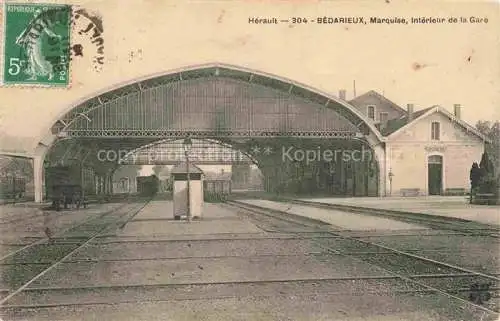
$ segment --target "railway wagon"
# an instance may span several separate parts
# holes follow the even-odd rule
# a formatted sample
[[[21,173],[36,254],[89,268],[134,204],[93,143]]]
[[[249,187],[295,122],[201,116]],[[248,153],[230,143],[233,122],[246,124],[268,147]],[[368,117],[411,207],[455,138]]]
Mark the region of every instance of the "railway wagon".
[[[0,178],[0,198],[4,199],[17,198],[22,198],[26,191],[26,177],[5,176]]]
[[[156,195],[159,189],[159,185],[160,183],[158,178],[155,174],[150,176],[139,176],[136,178],[137,186],[137,191],[140,195],[147,196],[152,196]]]
[[[82,174],[80,166],[58,166],[47,168],[45,173],[46,175],[46,186],[47,198],[52,201],[52,205],[56,210],[60,210],[61,205],[64,205],[64,208],[68,208],[68,205],[75,205],[78,209],[81,204],[85,205],[84,195],[82,185]]]
[[[204,189],[203,187],[205,201],[210,202],[217,202],[224,201],[231,193],[232,183],[230,179],[206,179],[203,181]]]

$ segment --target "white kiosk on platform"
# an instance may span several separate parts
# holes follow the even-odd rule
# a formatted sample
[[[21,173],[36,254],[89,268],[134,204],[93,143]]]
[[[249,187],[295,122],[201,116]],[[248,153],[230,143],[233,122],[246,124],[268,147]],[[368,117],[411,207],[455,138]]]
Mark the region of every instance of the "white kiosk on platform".
[[[182,218],[189,219],[200,219],[202,216],[202,211],[204,199],[203,188],[203,171],[195,165],[187,163],[181,163],[181,164],[174,166],[171,171],[173,182],[173,195],[174,219],[179,220]]]

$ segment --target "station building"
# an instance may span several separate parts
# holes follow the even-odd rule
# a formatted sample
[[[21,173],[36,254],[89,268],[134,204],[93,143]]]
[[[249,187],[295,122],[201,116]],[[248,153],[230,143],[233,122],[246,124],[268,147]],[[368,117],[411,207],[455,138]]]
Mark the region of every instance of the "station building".
[[[370,91],[349,101],[349,103],[360,111],[374,124],[384,138],[385,142],[386,191],[386,195],[400,196],[421,195],[444,195],[464,192],[470,189],[469,174],[472,163],[480,161],[485,145],[488,141],[478,130],[461,119],[461,105],[457,104],[453,105],[453,113],[438,105],[416,110],[413,104],[408,104],[406,109],[399,106],[382,95],[374,91]],[[345,99],[345,91],[340,91],[339,95],[341,99]]]

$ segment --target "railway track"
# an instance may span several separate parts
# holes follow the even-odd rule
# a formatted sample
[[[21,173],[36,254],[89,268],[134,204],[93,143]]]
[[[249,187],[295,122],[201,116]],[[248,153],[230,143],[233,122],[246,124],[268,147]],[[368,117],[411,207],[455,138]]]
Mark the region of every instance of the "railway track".
[[[281,293],[292,293],[296,297],[334,296],[353,295],[394,296],[403,295],[422,296],[439,294],[468,305],[487,313],[496,314],[496,307],[472,302],[467,299],[470,293],[469,280],[486,279],[494,283],[489,288],[489,293],[497,293],[499,289],[496,283],[498,275],[482,275],[473,271],[448,267],[445,262],[432,262],[413,257],[416,252],[399,253],[390,248],[380,248],[376,243],[370,242],[366,247],[361,240],[343,235],[341,230],[332,231],[331,226],[325,223],[296,215],[228,201],[223,207],[239,208],[240,214],[248,217],[263,230],[268,232],[263,235],[214,235],[210,237],[196,239],[188,235],[175,239],[170,238],[162,239],[151,238],[143,239],[121,236],[107,241],[106,237],[113,236],[112,229],[121,227],[135,217],[139,210],[131,209],[120,218],[116,215],[108,222],[114,226],[91,233],[73,250],[55,262],[46,260],[36,261],[23,260],[16,265],[47,265],[42,272],[25,280],[15,289],[0,289],[1,311],[18,311],[60,307],[112,305],[126,303],[238,299],[249,295],[255,298],[272,298]],[[64,264],[88,264],[111,263],[125,265],[136,263],[141,264],[148,262],[169,262],[177,260],[187,260],[231,258],[254,260],[267,257],[276,257],[276,254],[262,255],[237,255],[207,256],[202,251],[200,256],[184,256],[180,257],[155,255],[150,258],[141,257],[137,252],[131,251],[133,257],[75,258],[71,256],[90,244],[98,247],[110,244],[137,244],[137,250],[142,249],[142,243],[156,244],[163,249],[165,244],[188,241],[194,247],[198,247],[195,242],[217,242],[226,243],[236,241],[270,240],[314,242],[319,250],[315,252],[296,254],[330,262],[328,258],[342,256],[354,258],[363,263],[375,266],[381,271],[380,275],[345,277],[318,277],[319,275],[303,278],[292,276],[279,279],[210,281],[205,282],[192,280],[161,282],[150,284],[146,281],[133,283],[128,280],[121,280],[117,283],[101,284],[71,284],[52,286],[45,284],[38,285],[33,283],[58,266]],[[428,268],[424,273],[403,273],[381,263],[362,257],[380,255],[395,255],[411,262],[424,261],[435,269]],[[354,246],[348,246],[344,253],[328,242],[342,241],[362,245],[358,251],[353,251]],[[3,262],[1,266],[15,265],[13,262]],[[283,259],[293,254],[282,254]],[[450,283],[449,279],[462,282]]]
[[[31,302],[36,301],[36,296],[46,295],[52,292],[77,294],[76,300],[72,300],[57,302],[22,304],[14,304],[3,306],[3,309],[32,309],[62,307],[66,306],[113,305],[127,303],[183,301],[200,300],[238,299],[242,297],[238,292],[245,288],[257,292],[251,297],[269,298],[274,297],[274,293],[267,294],[261,290],[271,286],[292,287],[296,288],[295,296],[304,297],[310,296],[325,295],[346,295],[346,287],[352,287],[353,282],[360,281],[374,285],[381,281],[388,282],[401,280],[396,276],[390,276],[380,275],[382,276],[351,278],[353,277],[337,278],[313,278],[299,279],[289,278],[278,280],[210,282],[147,284],[105,285],[82,287],[41,287],[24,289],[23,292],[34,298]],[[356,288],[353,292],[358,294],[383,296],[384,295],[391,296],[401,294],[435,294],[436,290],[423,288],[417,289],[407,289],[403,288],[387,290]],[[97,300],[92,297],[96,292],[116,294],[118,292],[138,291],[148,299],[140,298],[113,300]],[[469,288],[459,288],[452,290],[456,293],[468,292]],[[165,291],[169,295],[158,295],[158,291]],[[209,287],[210,291],[202,290]],[[185,292],[190,292],[187,296]]]
[[[98,221],[104,217],[116,211],[121,209],[126,204],[124,204],[116,208],[105,212],[96,216],[91,216],[83,220],[74,223],[58,231],[52,236],[52,240],[57,240],[61,238],[69,233],[78,229],[85,226],[86,224],[90,224],[95,221]],[[41,245],[50,241],[49,237],[42,237],[28,244],[24,245],[20,248],[16,250],[8,252],[0,257],[0,263],[6,259],[24,251],[26,251],[38,245]],[[63,214],[57,214],[57,217],[61,216]]]
[[[41,214],[35,210],[39,209],[35,207],[32,207],[32,208],[34,212],[35,213],[27,215],[23,215],[20,218],[18,214],[7,215],[7,216],[3,215],[0,219],[0,226],[2,226],[9,225],[13,223],[25,221],[38,216]],[[9,205],[15,205],[24,204],[21,202],[17,202],[19,203],[0,204],[0,213],[2,210],[2,206]]]
[[[35,265],[28,278],[22,274],[19,280],[13,280],[11,288],[0,291],[5,294],[0,299],[0,306],[3,308],[9,308],[7,302],[17,295],[24,291],[29,291],[29,286],[34,282],[58,266],[103,234],[108,233],[120,228],[148,204],[150,200],[144,201],[131,200],[119,207],[99,215],[96,217],[92,217],[63,230],[54,236],[59,239],[63,238],[68,234],[76,232],[81,233],[74,244],[68,248],[61,248],[61,244],[53,243],[48,246],[56,249],[50,252],[53,260]],[[33,247],[49,239],[40,239],[18,250],[4,255],[0,260],[3,261],[10,259],[14,262],[12,271],[15,274],[19,272],[20,262],[16,262],[15,255],[22,261],[28,256],[37,255],[41,257],[46,253],[38,253],[28,251]],[[9,280],[9,271],[3,269],[3,278]]]
[[[498,297],[499,290],[498,283],[500,279],[497,275],[488,274],[453,265],[437,260],[430,259],[417,254],[399,250],[391,247],[349,236],[343,235],[341,231],[329,231],[325,224],[315,220],[288,213],[284,211],[276,210],[237,201],[228,201],[227,204],[243,210],[259,222],[267,222],[267,227],[261,224],[261,228],[271,232],[280,232],[284,222],[309,229],[318,231],[318,227],[322,235],[329,235],[333,238],[340,240],[340,248],[351,248],[345,253],[337,247],[324,242],[324,239],[292,232],[291,234],[299,235],[305,239],[310,239],[321,248],[335,255],[348,256],[363,262],[374,265],[388,272],[395,277],[411,284],[418,288],[412,291],[424,293],[438,293],[468,305],[472,305],[477,308],[500,317],[500,309],[494,301],[475,299],[475,297],[484,297],[489,296]],[[413,265],[416,272],[423,268],[429,272],[411,274],[407,273]],[[402,269],[401,265],[407,265],[408,269]],[[482,287],[485,283],[488,287]]]
[[[442,217],[424,214],[414,213],[401,211],[377,209],[365,208],[343,205],[310,201],[291,199],[282,199],[284,202],[318,208],[333,210],[337,210],[345,212],[351,212],[357,214],[372,216],[382,217],[400,221],[410,223],[426,226],[435,229],[449,231],[453,231],[474,236],[486,236],[494,238],[500,238],[500,228],[493,226],[451,217]]]
[[[28,202],[28,200],[26,199],[20,198],[22,199],[17,198],[19,199],[0,199],[0,206],[4,205],[15,204],[20,204]]]
[[[36,209],[40,209],[40,207],[31,205],[30,207],[36,212],[29,215],[22,215],[22,217],[17,217],[20,215],[12,215],[0,217],[0,228],[6,226],[4,227],[8,227],[15,223],[22,223],[30,220],[34,218],[40,217],[40,213],[37,213]],[[0,213],[1,211],[1,205],[22,205],[25,203],[29,203],[29,201],[24,200],[20,201],[18,200],[16,201],[12,201],[0,203]],[[55,211],[54,209],[51,209],[48,214],[52,216],[58,217],[60,216],[67,215],[68,212],[63,210],[59,211]],[[96,203],[99,201],[93,198],[89,199],[89,203]],[[45,208],[51,208],[50,203],[47,203],[45,207],[40,210],[45,211]],[[121,198],[117,200],[122,200]]]

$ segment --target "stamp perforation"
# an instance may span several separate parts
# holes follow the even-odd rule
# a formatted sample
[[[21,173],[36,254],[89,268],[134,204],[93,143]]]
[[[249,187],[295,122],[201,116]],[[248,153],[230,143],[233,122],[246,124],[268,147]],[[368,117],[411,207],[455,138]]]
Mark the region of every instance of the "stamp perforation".
[[[28,88],[33,89],[37,88],[50,89],[70,89],[72,86],[72,64],[70,50],[73,37],[72,23],[73,15],[73,6],[68,4],[62,3],[60,1],[50,0],[46,0],[43,2],[23,2],[7,0],[4,0],[2,6],[3,7],[2,26],[0,36],[2,40],[2,44],[0,49],[1,59],[0,73],[1,77],[0,82],[0,86],[6,88]],[[67,79],[66,83],[51,83],[27,82],[23,83],[19,82],[9,82],[5,81],[6,48],[7,16],[7,5],[29,5],[62,7],[65,6],[68,8],[68,27],[67,37],[68,48],[67,60],[68,58],[67,66],[68,66],[66,75]]]

